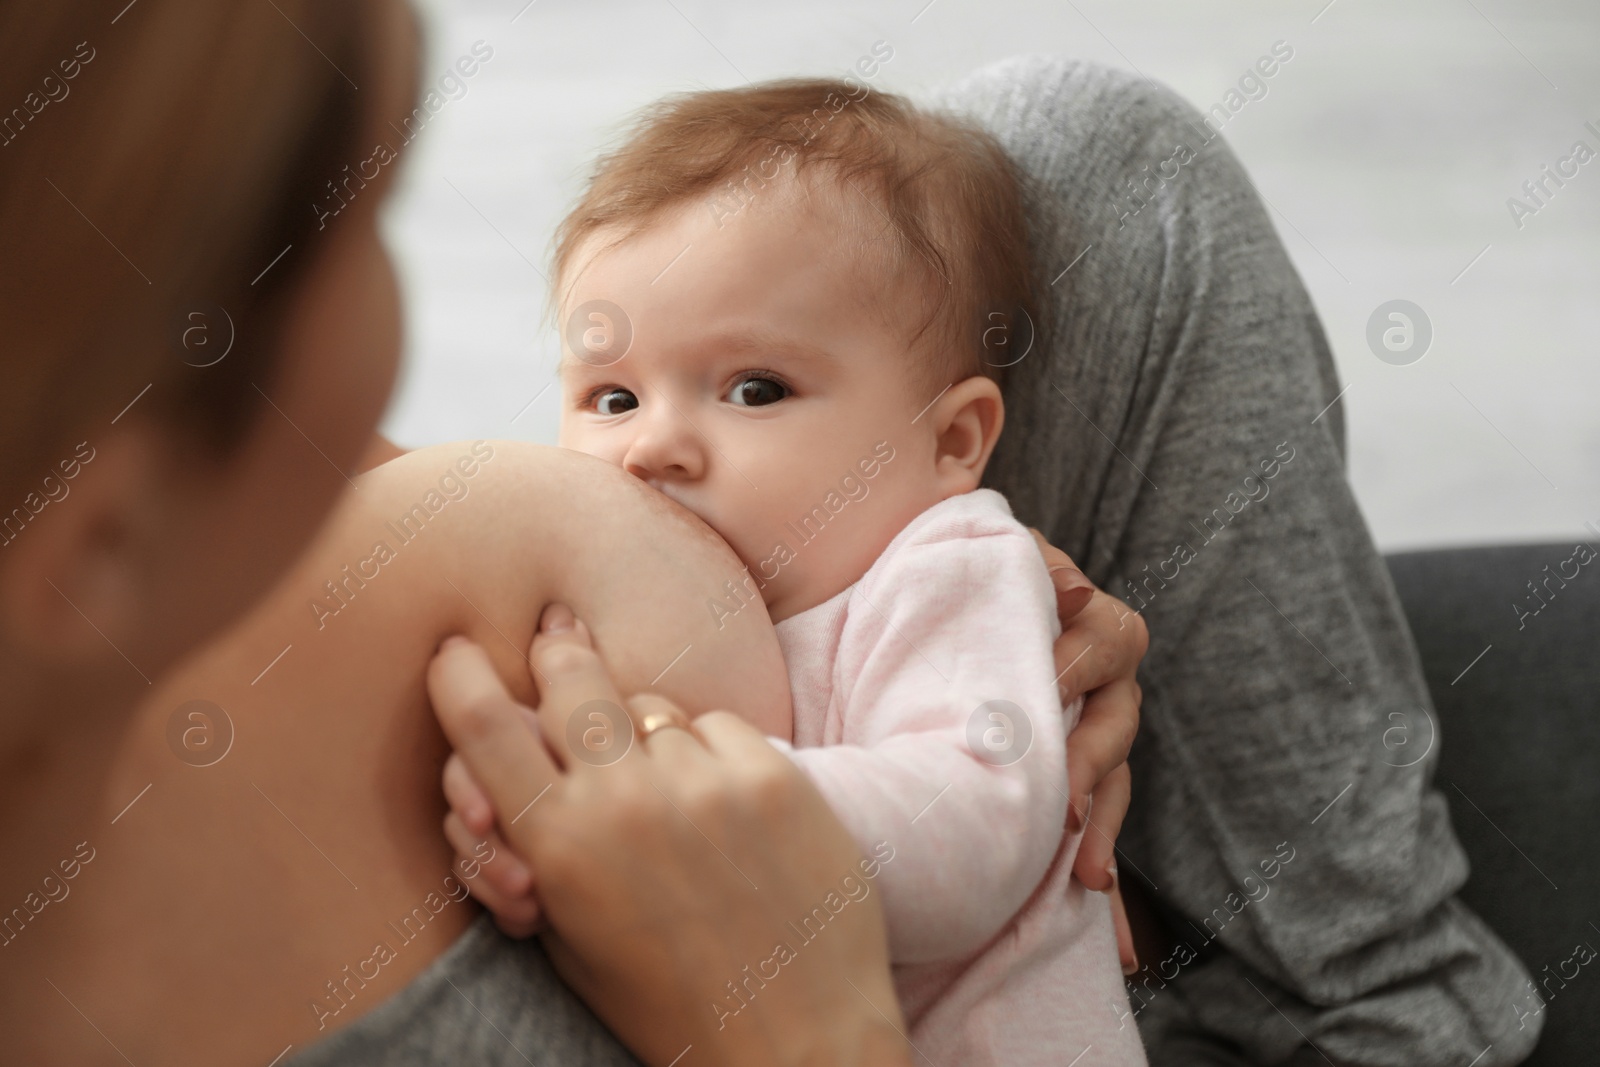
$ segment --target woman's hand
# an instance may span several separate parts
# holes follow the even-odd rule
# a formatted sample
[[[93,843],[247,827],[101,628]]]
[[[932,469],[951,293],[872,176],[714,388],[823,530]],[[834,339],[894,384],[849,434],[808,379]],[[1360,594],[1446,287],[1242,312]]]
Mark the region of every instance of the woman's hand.
[[[549,607],[530,653],[541,699],[536,713],[512,699],[481,647],[458,637],[447,640],[430,666],[428,683],[437,716],[470,779],[482,784],[503,841],[529,863],[522,870],[538,897],[545,948],[567,982],[641,1059],[666,1067],[692,1047],[699,1063],[911,1064],[889,971],[883,915],[855,844],[808,780],[750,725],[723,711],[704,714],[689,727],[669,726],[640,737],[635,723],[683,716],[668,700],[650,693],[622,701],[582,626],[563,606]],[[809,942],[796,936],[789,924],[811,914],[830,895],[846,901]],[[466,823],[455,814],[454,840]]]
[[[1062,633],[1053,646],[1063,706],[1083,694],[1086,702],[1078,724],[1068,737],[1069,828],[1074,831],[1089,826],[1075,859],[1074,874],[1086,887],[1111,893],[1121,960],[1126,974],[1137,970],[1138,964],[1117,883],[1114,844],[1129,806],[1131,778],[1126,760],[1138,728],[1141,691],[1134,674],[1148,647],[1148,633],[1141,617],[1093,586],[1067,555],[1048,543],[1037,530],[1032,530],[1055,585]]]

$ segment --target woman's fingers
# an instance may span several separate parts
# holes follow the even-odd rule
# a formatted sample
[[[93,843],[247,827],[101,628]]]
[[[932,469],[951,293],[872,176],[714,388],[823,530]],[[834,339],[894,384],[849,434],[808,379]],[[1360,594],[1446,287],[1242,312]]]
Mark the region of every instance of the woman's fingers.
[[[1116,882],[1108,893],[1109,894],[1119,958],[1124,976],[1130,976],[1138,972],[1140,968],[1136,949],[1119,882]]]
[[[442,775],[443,792],[450,807],[463,821],[469,829],[480,836],[487,836],[495,825],[496,814],[488,794],[476,780],[460,756],[453,752],[447,759]],[[538,721],[535,713],[524,706],[518,708],[531,734],[538,737]]]
[[[1076,565],[1067,554],[1049,543],[1038,530],[1030,527],[1029,530],[1045,560],[1055,590],[1058,616],[1064,628],[1090,601],[1096,591],[1095,587]]]
[[[595,649],[587,627],[563,604],[550,604],[544,610],[529,654],[541,700],[536,714],[545,743],[567,771],[586,766],[606,766],[628,757],[635,741],[635,727],[610,676]]]
[[[1088,809],[1087,826],[1074,863],[1074,874],[1086,888],[1107,892],[1114,884],[1114,844],[1127,810],[1130,795],[1131,775],[1125,763],[1110,772],[1095,790]]]
[[[518,940],[525,939],[541,932],[544,928],[542,917],[535,904],[532,918],[526,919],[512,916],[504,912],[490,909],[496,925],[507,937]]]
[[[1142,693],[1136,679],[1137,668],[1148,647],[1148,634],[1142,618],[1116,599],[1094,588],[1065,555],[1050,545],[1037,530],[1031,530],[1055,584],[1062,633],[1053,646],[1058,688],[1064,706],[1084,695],[1084,710],[1067,740],[1069,795],[1068,828],[1074,832],[1087,828],[1074,863],[1074,874],[1088,889],[1114,890],[1114,842],[1127,812],[1132,779],[1126,762],[1137,732]],[[1132,943],[1118,899],[1118,940],[1125,965],[1132,959]]]
[[[1132,678],[1148,647],[1148,634],[1141,616],[1130,610],[1120,601],[1096,590],[1086,607],[1071,619],[1063,621],[1063,632],[1054,645],[1055,664],[1060,676],[1058,684],[1064,704],[1121,677]]]
[[[444,835],[457,853],[456,871],[472,873],[464,878],[472,897],[493,914],[498,927],[510,937],[530,937],[540,929],[540,911],[533,891],[532,871],[505,842],[498,831],[493,804],[460,755],[453,752],[446,762],[442,777],[443,790],[451,809],[443,823]],[[524,724],[538,725],[529,709],[520,708]]]
[[[458,816],[467,829],[481,838],[491,832],[495,822],[495,814],[488,795],[478,784],[459,755],[452,753],[446,762],[441,778],[444,795],[453,813]]]
[[[495,919],[497,926],[509,936],[523,938],[538,932],[542,925],[541,909],[536,898],[531,891],[508,893],[483,876],[465,880],[469,892]],[[458,822],[452,827],[451,817],[447,816],[444,828],[446,836],[454,844],[464,833]],[[455,844],[459,854],[461,845]]]
[[[673,764],[703,756],[705,750],[694,728],[683,729],[676,726],[659,726],[647,735],[642,731],[650,726],[653,718],[674,722],[689,723],[689,716],[668,698],[656,693],[644,692],[628,698],[625,703],[649,755],[655,760]]]
[[[480,836],[464,824],[455,812],[445,815],[443,826],[446,839],[457,853],[456,870],[480,898],[479,888],[485,885],[491,888],[496,899],[518,899],[532,895],[533,879],[528,868],[507,846],[496,831]]]
[[[858,848],[809,779],[748,725],[716,711],[695,719],[694,733],[668,726],[637,743],[638,757],[602,774],[576,775],[536,869],[540,898],[552,930],[543,939],[551,960],[574,989],[645,1063],[673,1063],[690,1044],[722,1063],[776,1063],[804,1045],[833,1045],[832,1035],[847,1035],[850,1057],[835,1047],[815,1062],[910,1063],[897,1054],[902,1026],[887,968],[887,939],[880,903]],[[771,947],[793,937],[786,925],[825,899],[846,899],[850,902],[828,920],[828,934],[781,958]],[[721,1008],[729,980],[778,958],[785,959],[784,976],[752,1000]],[[649,698],[628,703],[641,717],[668,711],[670,702]],[[875,1033],[887,1043],[883,1050],[865,1051],[861,1041]]]
[[[1079,722],[1067,737],[1067,766],[1070,795],[1069,829],[1075,832],[1082,827],[1087,800],[1114,771],[1126,764],[1139,725],[1140,689],[1132,678],[1122,678],[1095,690],[1087,696]],[[1126,807],[1125,799],[1113,821],[1119,826]],[[1110,817],[1113,813],[1102,810],[1097,799],[1096,817]]]
[[[760,731],[733,713],[719,710],[705,713],[694,720],[695,728],[706,749],[719,759],[735,766],[745,766],[765,761],[779,754]]]
[[[482,647],[460,636],[446,639],[428,667],[427,685],[434,712],[448,740],[470,774],[489,799],[492,808],[513,821],[562,776],[542,743],[526,726],[525,708],[510,695]]]

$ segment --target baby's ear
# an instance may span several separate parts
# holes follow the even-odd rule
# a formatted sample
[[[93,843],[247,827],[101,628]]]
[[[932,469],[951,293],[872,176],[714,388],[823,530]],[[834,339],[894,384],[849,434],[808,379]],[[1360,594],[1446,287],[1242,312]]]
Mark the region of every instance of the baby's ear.
[[[976,375],[955,383],[933,403],[926,416],[936,437],[935,457],[936,473],[944,498],[978,489],[986,465],[998,440],[1004,421],[1004,408],[1000,388],[994,380],[982,375]]]

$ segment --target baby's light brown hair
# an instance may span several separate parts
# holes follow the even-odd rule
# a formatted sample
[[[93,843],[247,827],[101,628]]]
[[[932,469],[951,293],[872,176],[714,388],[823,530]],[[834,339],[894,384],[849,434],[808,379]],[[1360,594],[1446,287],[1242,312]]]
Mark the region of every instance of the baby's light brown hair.
[[[1032,340],[1036,291],[1029,257],[1021,180],[1014,165],[994,138],[971,121],[918,109],[900,96],[872,91],[861,83],[819,79],[796,79],[669,97],[642,111],[622,146],[600,158],[581,200],[556,229],[554,302],[561,300],[577,250],[598,231],[610,231],[613,245],[638,234],[669,209],[702,199],[718,225],[737,225],[737,216],[764,188],[791,171],[796,178],[819,166],[846,209],[888,229],[887,262],[881,241],[863,241],[863,248],[895,277],[920,289],[922,318],[908,339],[908,350],[927,342],[914,376],[933,391],[976,373],[999,379],[1004,367],[1019,360]]]

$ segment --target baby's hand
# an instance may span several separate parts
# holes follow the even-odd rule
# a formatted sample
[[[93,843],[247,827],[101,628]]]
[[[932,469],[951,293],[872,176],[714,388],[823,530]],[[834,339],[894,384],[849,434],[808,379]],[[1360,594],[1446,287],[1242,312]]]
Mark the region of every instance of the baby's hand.
[[[442,778],[444,792],[451,809],[443,821],[444,834],[457,853],[456,871],[478,870],[465,881],[473,897],[492,914],[499,929],[512,938],[526,938],[539,931],[542,925],[532,872],[506,844],[498,830],[494,811],[488,797],[459,756],[452,753],[445,766]]]

